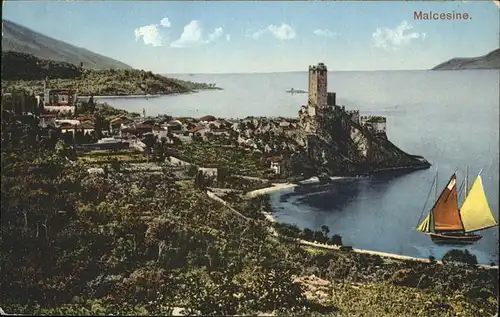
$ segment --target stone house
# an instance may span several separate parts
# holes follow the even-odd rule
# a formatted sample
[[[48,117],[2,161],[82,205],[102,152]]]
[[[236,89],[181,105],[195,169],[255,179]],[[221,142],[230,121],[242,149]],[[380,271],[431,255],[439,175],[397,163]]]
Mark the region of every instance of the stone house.
[[[135,125],[135,129],[136,129],[138,134],[141,135],[147,133],[152,133],[153,131],[153,125],[149,124],[145,124],[141,123],[142,124],[137,124]]]
[[[120,137],[123,137],[134,136],[138,134],[138,130],[135,127],[131,126],[127,126],[129,127],[125,127],[120,130]]]
[[[271,152],[273,150],[271,146],[269,144],[265,144],[264,148],[264,152],[267,153]]]
[[[55,127],[56,125],[56,121],[57,115],[55,114],[42,114],[41,116],[40,114],[40,119],[39,126],[43,128],[45,128],[49,126],[49,125]]]
[[[78,126],[78,129],[83,131],[84,134],[92,134],[94,131],[94,124],[90,122],[84,122]]]
[[[384,135],[386,132],[386,119],[385,117],[375,116],[361,116],[360,119],[360,124],[376,135]]]
[[[192,136],[196,134],[196,133],[200,133],[201,136],[200,130],[201,131],[205,129],[203,127],[198,125],[199,126],[196,126],[192,128],[187,131],[189,134],[189,136]]]
[[[237,132],[241,132],[240,125],[240,123],[233,123],[231,127],[231,129]]]
[[[43,102],[43,106],[44,110],[49,111],[54,111],[62,113],[64,112],[69,113],[75,113],[77,99],[75,90],[69,89],[44,89]]]
[[[183,124],[178,120],[173,120],[169,122],[168,122],[166,126],[168,130],[169,131],[173,134],[182,134],[183,132]]]
[[[163,138],[169,139],[168,138],[168,129],[165,127],[154,126],[153,129],[153,135],[157,137],[158,141],[159,141]]]
[[[281,174],[282,164],[283,158],[280,156],[275,156],[267,158],[267,160],[270,164],[270,169],[272,169],[275,173],[275,174],[279,175]]]
[[[194,118],[190,117],[180,117],[176,118],[176,121],[178,121],[182,124],[192,123],[196,123],[198,121]]]
[[[64,122],[60,124],[59,123],[59,127],[61,131],[61,133],[66,133],[70,132],[74,134],[78,126],[77,124],[73,124],[68,122]]]
[[[132,119],[125,117],[119,117],[110,121],[110,129],[112,132],[113,133],[119,133],[119,131],[134,122]]]
[[[280,127],[286,129],[291,127],[291,123],[287,121],[281,121],[279,124]]]
[[[212,122],[217,120],[214,116],[210,115],[207,115],[202,117],[198,120],[201,122],[208,123],[208,122]]]
[[[218,170],[217,167],[199,167],[195,178],[195,184],[200,187],[210,187],[217,183],[218,174]]]
[[[44,106],[74,106],[77,99],[76,96],[76,91],[71,89],[45,89],[43,97]]]
[[[228,130],[227,132],[227,130],[223,128],[218,128],[220,129],[213,129],[210,131],[214,134],[213,135],[221,136],[222,135],[229,136],[230,134]]]

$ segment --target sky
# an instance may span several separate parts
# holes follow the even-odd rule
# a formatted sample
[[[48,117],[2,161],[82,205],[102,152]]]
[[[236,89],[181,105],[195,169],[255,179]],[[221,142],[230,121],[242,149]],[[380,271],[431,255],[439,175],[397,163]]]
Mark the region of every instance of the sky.
[[[500,39],[500,6],[492,1],[431,1],[427,2],[351,1],[279,1],[241,2],[231,1],[66,1],[7,1],[3,5],[3,18],[17,23],[46,35],[121,61],[133,67],[160,73],[228,73],[306,71],[309,65],[323,62],[333,71],[399,70],[428,69],[453,57],[471,57],[483,55],[499,47]],[[466,13],[471,17],[467,20],[414,20],[414,11],[442,13]]]

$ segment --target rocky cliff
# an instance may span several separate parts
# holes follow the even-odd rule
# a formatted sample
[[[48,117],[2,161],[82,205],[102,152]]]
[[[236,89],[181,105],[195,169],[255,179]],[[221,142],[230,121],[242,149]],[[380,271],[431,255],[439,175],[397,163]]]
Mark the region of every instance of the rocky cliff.
[[[341,107],[335,107],[331,112],[327,112],[320,117],[302,119],[302,124],[311,124],[315,126],[315,132],[298,134],[301,137],[306,139],[306,153],[298,153],[290,158],[289,167],[293,174],[302,173],[308,174],[316,172],[331,175],[339,175],[367,173],[390,169],[413,169],[426,168],[431,165],[424,159],[404,152],[387,139],[385,132],[376,132],[354,120]]]

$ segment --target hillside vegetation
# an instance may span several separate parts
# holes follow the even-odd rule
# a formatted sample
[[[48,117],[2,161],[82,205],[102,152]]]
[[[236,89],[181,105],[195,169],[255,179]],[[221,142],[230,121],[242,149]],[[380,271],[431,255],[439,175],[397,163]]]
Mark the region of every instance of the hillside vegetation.
[[[76,65],[83,63],[86,68],[95,69],[105,69],[109,68],[124,69],[131,69],[132,67],[119,61],[93,52],[88,50],[50,37],[37,32],[33,30],[2,18],[3,29],[2,30],[2,52],[7,51],[12,51],[31,54],[38,58],[70,63]]]
[[[34,55],[14,52],[2,52],[2,91],[9,92],[16,88],[32,89],[36,94],[42,92],[43,86],[43,78],[49,77],[49,87],[56,88],[71,88],[78,89],[79,95],[134,95],[184,93],[204,89],[221,89],[210,84],[198,83],[165,77],[148,71],[132,69],[111,69],[95,70],[83,69],[72,64],[36,58]]]
[[[54,61],[46,59],[42,59],[30,54],[9,51],[7,52],[2,52],[2,80],[42,80],[46,77],[53,78],[70,79],[79,77],[82,73],[82,69],[70,63]]]
[[[249,210],[248,219],[241,218],[224,205],[208,198],[206,192],[196,189],[190,181],[179,181],[167,165],[161,174],[122,173],[118,167],[111,166],[103,175],[89,175],[83,162],[71,162],[66,157],[68,149],[61,140],[49,139],[37,143],[37,124],[23,125],[5,112],[2,116],[1,232],[0,275],[0,293],[2,308],[9,313],[72,315],[170,315],[175,307],[185,308],[190,315],[255,315],[262,311],[286,315],[381,316],[492,316],[498,309],[498,269],[486,270],[472,265],[434,264],[385,260],[379,257],[351,252],[325,251],[301,247],[295,240],[275,237],[268,230],[268,223],[255,216],[270,211],[269,197],[261,196],[248,201],[234,202],[232,207],[239,210]]]

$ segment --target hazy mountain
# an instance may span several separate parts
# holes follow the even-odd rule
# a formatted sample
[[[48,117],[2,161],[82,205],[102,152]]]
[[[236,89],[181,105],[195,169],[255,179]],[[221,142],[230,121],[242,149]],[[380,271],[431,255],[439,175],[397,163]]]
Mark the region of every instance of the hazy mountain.
[[[108,68],[121,69],[130,69],[131,67],[119,61],[90,51],[52,38],[10,21],[2,19],[3,28],[2,29],[2,52],[12,51],[31,54],[38,58],[71,63],[79,66],[82,61],[85,68],[96,69],[104,69]]]
[[[483,56],[476,57],[470,58],[455,58],[451,59],[432,68],[432,70],[451,70],[474,69],[500,69],[500,49],[497,49]]]

